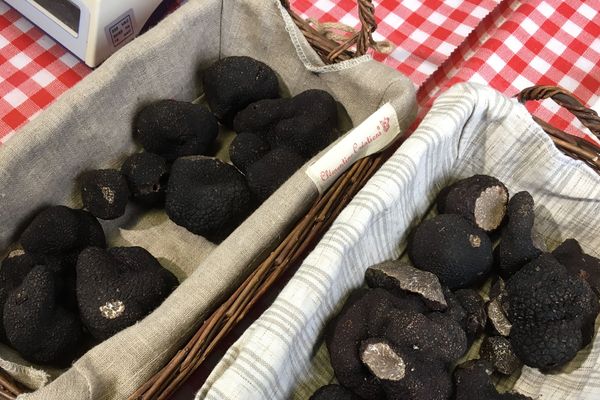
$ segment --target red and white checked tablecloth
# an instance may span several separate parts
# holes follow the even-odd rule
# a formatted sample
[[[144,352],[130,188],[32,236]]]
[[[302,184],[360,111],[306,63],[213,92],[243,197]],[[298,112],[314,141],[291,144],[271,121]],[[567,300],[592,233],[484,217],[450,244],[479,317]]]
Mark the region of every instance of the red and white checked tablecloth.
[[[600,1],[560,0],[446,0],[442,1],[414,0],[374,0],[379,27],[375,35],[376,40],[387,39],[398,47],[389,55],[374,54],[375,58],[397,69],[409,77],[418,89],[418,99],[424,111],[440,91],[459,81],[473,81],[487,84],[509,96],[532,84],[555,84],[565,87],[589,105],[598,103],[600,92]],[[91,71],[87,67],[0,0],[0,141],[5,141],[18,128]],[[324,21],[342,22],[356,28],[359,24],[355,0],[292,0],[292,6],[304,16]],[[538,115],[560,128],[573,132],[581,127],[553,103],[529,106]]]

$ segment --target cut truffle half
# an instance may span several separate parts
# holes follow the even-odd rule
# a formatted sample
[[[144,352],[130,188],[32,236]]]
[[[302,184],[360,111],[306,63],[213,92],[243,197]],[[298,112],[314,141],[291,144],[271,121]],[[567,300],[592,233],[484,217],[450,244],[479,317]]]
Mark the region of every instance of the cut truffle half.
[[[149,206],[158,206],[164,204],[165,193],[168,177],[168,169],[165,159],[158,155],[146,152],[133,154],[126,159],[121,168],[121,172],[127,180],[130,192],[134,200]]]
[[[446,300],[441,286],[439,280],[435,274],[417,269],[403,262],[397,260],[395,261],[387,261],[368,268],[365,274],[365,278],[368,285],[373,288],[379,287],[387,289],[393,293],[402,292],[412,293],[421,296],[423,300],[431,310],[445,310],[447,306]]]
[[[217,61],[204,71],[202,78],[204,93],[211,110],[221,122],[230,126],[237,112],[245,108],[250,104],[262,99],[273,99],[279,97],[279,83],[275,72],[267,65],[262,62],[247,56],[230,56]]]
[[[168,184],[165,209],[167,214],[172,221],[194,233],[207,237],[213,240],[221,240],[232,232],[251,212],[251,195],[243,176],[236,168],[217,159],[198,156],[180,158],[173,164]]]
[[[97,218],[108,220],[114,219],[124,215],[129,196],[129,191],[127,181],[120,171],[112,169],[101,169],[84,172],[80,177],[81,187],[81,195],[84,207]]]
[[[496,230],[501,224],[505,216],[509,195],[508,190],[504,184],[496,178],[486,175],[474,175],[474,176],[461,180],[448,187],[447,189],[442,191],[438,199],[438,209],[440,213],[458,214],[462,216],[484,231],[489,232]]]
[[[475,227],[458,214],[441,214],[423,222],[410,234],[408,242],[408,254],[415,267],[436,274],[442,284],[454,289],[470,286],[481,282],[486,279],[492,267],[492,256],[491,241],[485,232]]]
[[[203,106],[187,102],[174,100],[159,100],[144,107],[137,116],[134,123],[134,136],[142,145],[147,152],[158,154],[168,161],[173,161],[179,157],[194,155],[207,155],[218,134],[218,123],[214,116]]]

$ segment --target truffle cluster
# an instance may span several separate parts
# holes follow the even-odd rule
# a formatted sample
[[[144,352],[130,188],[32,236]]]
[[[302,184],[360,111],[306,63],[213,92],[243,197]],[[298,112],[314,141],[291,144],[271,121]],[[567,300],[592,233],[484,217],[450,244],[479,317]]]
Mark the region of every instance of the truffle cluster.
[[[143,318],[163,301],[177,284],[176,278],[166,270],[146,251],[140,248],[114,248],[107,250],[104,232],[98,220],[86,211],[60,206],[51,206],[38,213],[26,227],[20,238],[21,249],[12,251],[2,262],[0,269],[0,340],[12,346],[26,359],[32,362],[57,366],[66,366],[84,351],[91,341],[89,335],[96,339],[102,340]],[[102,262],[89,256],[93,252],[111,255],[110,261]]]
[[[263,201],[268,197],[311,157],[331,143],[337,136],[337,106],[333,97],[325,91],[312,89],[305,91],[289,99],[270,99],[254,102],[236,115],[233,124],[238,135],[230,147],[230,157],[235,166],[245,173],[250,188],[259,201]]]
[[[83,170],[78,179],[83,210],[54,205],[40,211],[26,227],[20,238],[21,249],[11,252],[2,262],[0,270],[0,340],[9,344],[32,362],[66,366],[94,340],[103,340],[142,319],[160,305],[178,284],[178,280],[142,247],[106,249],[105,233],[97,219],[112,220],[124,216],[130,200],[146,207],[161,207],[174,222],[213,241],[220,241],[230,234],[253,210],[311,157],[337,137],[337,104],[328,93],[317,90],[309,90],[289,99],[281,99],[278,77],[270,67],[249,57],[228,57],[214,63],[203,74],[205,97],[210,109],[194,103],[169,99],[153,101],[141,107],[133,122],[133,137],[144,150],[127,157],[119,168]],[[212,157],[219,130],[219,122],[236,130],[238,134],[230,148],[232,164]]]
[[[467,329],[470,311],[464,309],[459,299],[446,297],[444,289],[434,274],[416,269],[409,265],[393,261],[375,265],[366,271],[366,280],[371,289],[360,289],[353,293],[340,313],[335,319],[327,334],[327,345],[336,378],[341,385],[363,399],[449,399],[452,393],[451,365],[467,351]]]
[[[123,216],[130,198],[142,205],[152,207],[163,207],[172,221],[192,232],[217,242],[224,239],[251,213],[254,208],[268,197],[311,157],[334,140],[337,135],[337,105],[332,96],[322,90],[308,90],[290,98],[280,98],[279,81],[274,71],[262,62],[245,56],[220,59],[203,72],[204,97],[211,111],[201,105],[169,99],[158,100],[143,107],[137,114],[134,122],[133,135],[146,151],[129,156],[119,169],[106,169],[87,171],[80,176],[83,206],[97,217],[103,219],[114,219]],[[219,133],[219,122],[238,132],[229,149],[231,163],[210,157]]]
[[[556,370],[575,358],[576,353],[592,341],[596,319],[600,311],[600,260],[586,253],[575,239],[567,239],[550,254],[534,232],[534,199],[527,191],[520,192],[510,197],[506,186],[495,177],[476,175],[443,188],[436,201],[439,214],[420,223],[408,236],[407,254],[414,267],[399,261],[391,261],[369,267],[364,278],[371,289],[360,289],[352,294],[328,331],[327,344],[336,379],[342,387],[365,399],[385,399],[524,400],[530,398],[516,393],[497,393],[491,379],[491,375],[510,376],[525,365],[547,372]],[[479,360],[470,360],[451,370],[457,359],[480,337]],[[326,392],[333,396],[350,396],[338,386],[328,386],[315,393],[315,398]],[[484,281],[491,281],[491,289],[481,296]],[[494,239],[500,239],[493,250]]]

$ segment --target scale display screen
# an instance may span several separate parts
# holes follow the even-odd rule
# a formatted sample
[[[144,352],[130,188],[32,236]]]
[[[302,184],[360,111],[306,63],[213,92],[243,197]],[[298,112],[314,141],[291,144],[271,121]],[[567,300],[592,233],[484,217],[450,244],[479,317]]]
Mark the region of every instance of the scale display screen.
[[[38,4],[39,6],[43,8],[77,34],[79,33],[79,25],[81,13],[79,8],[69,0],[30,0],[30,2]]]

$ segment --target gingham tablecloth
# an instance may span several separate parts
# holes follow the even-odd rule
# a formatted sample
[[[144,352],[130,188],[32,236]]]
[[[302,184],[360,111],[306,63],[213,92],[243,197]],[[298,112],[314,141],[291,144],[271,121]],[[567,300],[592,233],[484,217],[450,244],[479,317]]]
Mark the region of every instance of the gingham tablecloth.
[[[592,106],[599,103],[600,89],[600,1],[558,0],[511,1],[507,0],[448,0],[442,1],[382,0],[374,2],[379,26],[375,36],[377,40],[387,39],[398,47],[389,55],[375,54],[375,58],[398,69],[409,77],[418,89],[422,112],[426,111],[434,98],[443,90],[460,81],[472,81],[487,84],[509,96],[532,84],[556,84],[570,90],[583,101]],[[6,141],[16,130],[90,72],[88,67],[0,0],[0,141]],[[359,24],[355,0],[294,0],[291,5],[304,16],[324,21],[341,22],[356,28]],[[577,134],[581,125],[552,102],[530,105],[530,110],[558,127]]]

